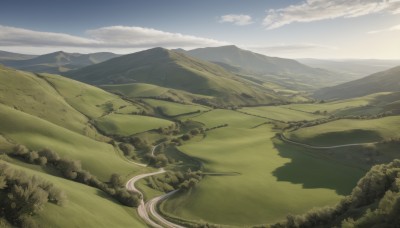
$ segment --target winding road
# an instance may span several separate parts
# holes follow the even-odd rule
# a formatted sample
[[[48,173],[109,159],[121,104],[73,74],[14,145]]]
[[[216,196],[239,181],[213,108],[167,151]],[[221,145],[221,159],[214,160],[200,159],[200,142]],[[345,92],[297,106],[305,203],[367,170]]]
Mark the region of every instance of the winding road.
[[[370,144],[374,144],[378,142],[362,143],[345,144],[333,146],[314,146],[307,144],[302,143],[293,141],[285,137],[283,133],[280,135],[281,140],[292,144],[298,145],[309,148],[314,149],[331,149],[347,147],[358,146],[366,145]]]
[[[167,172],[162,168],[155,172],[142,174],[135,176],[129,180],[126,184],[126,188],[131,191],[138,193],[141,197],[140,203],[137,209],[139,215],[146,223],[152,227],[157,228],[161,228],[165,227],[172,228],[184,228],[184,227],[173,223],[165,219],[157,212],[156,207],[158,203],[166,199],[178,191],[179,190],[172,191],[166,194],[152,199],[145,203],[144,200],[144,196],[142,192],[135,187],[135,183],[140,180],[147,177],[164,173]],[[156,148],[159,144],[152,148],[151,154],[153,155]],[[140,163],[131,162],[131,163],[142,166],[148,166]]]

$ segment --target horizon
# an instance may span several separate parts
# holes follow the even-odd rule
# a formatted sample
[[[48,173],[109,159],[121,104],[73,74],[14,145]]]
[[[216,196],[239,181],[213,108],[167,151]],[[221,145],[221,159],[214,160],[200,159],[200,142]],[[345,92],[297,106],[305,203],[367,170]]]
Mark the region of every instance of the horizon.
[[[395,61],[400,60],[400,56],[399,58],[391,58],[393,59],[387,58],[315,58],[309,57],[289,58],[277,56],[269,56],[259,52],[255,51],[253,51],[239,47],[235,45],[224,45],[227,46],[236,46],[237,48],[252,52],[258,54],[270,57],[276,57],[284,59],[305,60],[309,59],[310,60],[334,61],[353,61],[362,60],[360,61],[372,60]],[[108,51],[90,52],[70,52],[63,50],[56,50],[56,51],[40,53],[36,54],[32,53],[24,53],[9,51],[0,50],[0,51],[7,52],[15,54],[19,54],[30,55],[39,56],[51,54],[59,52],[63,52],[69,54],[87,54],[104,53],[108,53],[120,55],[122,55],[120,56],[132,54],[151,49],[158,48],[163,48],[169,50],[174,51],[174,49],[181,49],[185,51],[188,51],[198,49],[198,48],[189,49],[179,48],[175,48],[155,47],[151,47],[153,48],[149,48],[140,50],[134,52],[126,53],[120,53]],[[219,47],[225,47],[223,46],[216,46]],[[202,47],[205,48],[209,48],[207,47]]]
[[[78,3],[74,1],[66,3],[43,0],[23,3],[27,6],[21,9],[21,1],[6,1],[0,10],[0,50],[17,53],[36,54],[50,53],[60,50],[71,53],[110,52],[120,54],[131,53],[160,46],[168,49],[181,48],[186,49],[230,45],[235,45],[241,48],[265,55],[286,58],[302,59],[306,58],[321,59],[400,59],[400,41],[394,37],[400,33],[400,25],[394,22],[400,21],[400,1],[396,0],[342,1],[312,0],[303,1],[295,0],[287,0],[278,2],[257,0],[250,4],[239,1],[224,0],[216,2],[206,1],[189,3],[182,0],[165,1],[153,0],[144,2],[120,0],[112,3],[104,1]]]

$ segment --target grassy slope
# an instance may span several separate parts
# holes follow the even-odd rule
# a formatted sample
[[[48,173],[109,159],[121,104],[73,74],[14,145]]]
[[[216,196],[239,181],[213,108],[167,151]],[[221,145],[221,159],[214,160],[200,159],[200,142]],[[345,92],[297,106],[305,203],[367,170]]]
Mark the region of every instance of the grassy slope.
[[[339,120],[311,127],[303,128],[287,134],[290,139],[301,142],[308,143],[314,145],[326,146],[353,143],[363,143],[379,141],[386,138],[396,138],[400,137],[400,134],[397,127],[400,126],[400,116],[392,116],[378,119],[366,120],[351,120],[347,119]]]
[[[144,101],[152,107],[161,109],[162,113],[168,116],[174,116],[192,112],[201,111],[206,111],[210,109],[208,108],[203,106],[197,105],[183,104],[165,101],[160,100],[148,99],[144,99]]]
[[[173,123],[167,120],[147,116],[131,115],[111,114],[100,118],[96,120],[97,126],[102,130],[110,134],[117,134],[127,136],[138,133],[154,129],[161,127],[167,127]]]
[[[88,119],[72,107],[59,95],[55,89],[44,80],[31,73],[19,71],[4,67],[0,67],[0,79],[2,83],[0,85],[0,103],[4,104],[22,111],[47,120],[58,125],[82,134],[89,135],[93,134],[93,130],[87,125]]]
[[[170,98],[175,100],[184,102],[191,103],[193,99],[198,98],[206,98],[211,99],[211,96],[207,96],[196,94],[192,94],[185,91],[172,89],[155,85],[143,83],[129,83],[131,84],[109,85],[105,85],[99,86],[102,88],[110,92],[114,93],[118,93],[130,98],[145,97],[155,97]]]
[[[268,103],[277,100],[282,100],[272,91],[268,91],[261,86],[256,87],[250,83],[243,80],[219,66],[205,61],[198,60],[180,53],[160,48],[151,49],[127,55],[115,58],[105,62],[80,69],[76,71],[70,72],[66,75],[81,81],[99,85],[110,84],[124,84],[137,82],[157,85],[163,87],[172,88],[176,90],[183,90],[190,93],[212,96],[221,103],[244,104]]]
[[[287,109],[286,106],[262,106],[260,107],[248,107],[240,109],[239,111],[255,115],[282,121],[290,121],[311,120],[325,117],[321,115],[317,115],[305,112]]]
[[[184,145],[179,148],[186,153],[203,161],[205,171],[218,172],[238,172],[242,175],[234,176],[208,176],[188,195],[184,194],[174,197],[163,204],[163,209],[169,213],[191,220],[204,220],[215,223],[223,223],[238,226],[272,222],[283,218],[289,213],[302,213],[315,206],[321,206],[337,202],[342,197],[335,192],[350,191],[361,174],[357,170],[304,154],[298,151],[285,151],[281,148],[278,150],[271,140],[274,135],[270,125],[264,125],[260,127],[248,129],[255,125],[264,122],[264,119],[246,115],[232,111],[222,110],[215,110],[204,114],[194,119],[198,121],[202,121],[209,127],[226,123],[230,126],[209,131],[205,140]],[[291,164],[295,160],[301,160],[302,166],[289,166],[289,172],[295,175],[294,180],[287,180],[277,181],[278,178],[284,178],[275,173],[279,168],[283,168]],[[318,178],[313,186],[303,186],[314,178]],[[322,176],[329,176],[332,184],[328,186],[326,178],[319,178]],[[309,175],[309,179],[302,182],[302,174]]]
[[[140,171],[139,167],[133,167],[116,156],[114,149],[111,145],[93,140],[89,138],[60,127],[44,120],[22,112],[15,110],[0,104],[0,133],[6,137],[11,139],[18,143],[23,144],[33,149],[51,148],[63,156],[73,159],[82,161],[83,167],[104,180],[108,179],[111,174],[115,172],[124,175],[131,175]]]
[[[134,209],[122,206],[117,202],[102,192],[94,188],[48,174],[43,173],[39,166],[29,165],[14,160],[10,160],[15,164],[12,166],[25,171],[32,175],[38,176],[48,181],[52,182],[56,186],[66,192],[68,199],[67,205],[62,207],[48,203],[43,211],[36,218],[39,224],[44,224],[48,227],[106,227],[147,227],[142,223],[141,223]]]
[[[67,79],[59,76],[47,74],[42,74],[45,78],[55,86],[60,94],[64,97],[69,104],[77,110],[83,113],[91,118],[95,118],[99,117],[103,115],[107,112],[112,110],[116,110],[122,106],[133,106],[132,104],[127,102],[123,100],[117,96],[109,93],[101,89],[76,81]]]
[[[313,96],[319,99],[324,99],[328,100],[333,99],[343,99],[363,96],[375,93],[382,92],[394,92],[400,90],[399,78],[400,80],[400,66],[397,66],[388,70],[382,71],[357,80],[352,81],[335,86],[321,89],[315,92]]]

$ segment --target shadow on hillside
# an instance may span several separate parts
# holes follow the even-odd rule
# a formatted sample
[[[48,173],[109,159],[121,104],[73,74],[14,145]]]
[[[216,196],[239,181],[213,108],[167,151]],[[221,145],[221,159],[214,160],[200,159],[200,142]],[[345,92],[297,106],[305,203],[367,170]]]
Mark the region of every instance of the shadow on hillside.
[[[383,140],[382,136],[376,131],[359,129],[352,130],[335,132],[321,133],[314,137],[306,139],[299,139],[296,137],[292,137],[293,140],[298,141],[309,144],[315,146],[322,146],[339,145],[343,144],[364,143],[375,142]]]
[[[274,138],[274,146],[278,151],[280,156],[282,157],[291,159],[291,161],[273,171],[273,175],[280,181],[290,182],[296,184],[301,184],[304,188],[308,189],[323,188],[335,190],[338,195],[349,195],[358,181],[366,172],[357,168],[347,166],[337,162],[324,158],[323,154],[318,155],[318,153],[328,153],[330,150],[317,150],[311,151],[299,146],[288,144]]]

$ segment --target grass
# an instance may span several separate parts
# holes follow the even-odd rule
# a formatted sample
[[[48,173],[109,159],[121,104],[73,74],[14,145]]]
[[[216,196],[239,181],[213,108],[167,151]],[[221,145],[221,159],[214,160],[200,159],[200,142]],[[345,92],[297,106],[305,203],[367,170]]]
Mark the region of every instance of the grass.
[[[163,210],[170,214],[186,219],[240,226],[273,222],[285,218],[287,214],[300,214],[314,207],[336,204],[344,192],[348,193],[354,186],[361,174],[357,169],[338,164],[332,164],[329,160],[313,157],[299,151],[288,150],[283,152],[275,146],[271,139],[275,134],[268,124],[257,128],[251,129],[237,123],[235,127],[220,128],[209,132],[203,141],[186,144],[180,147],[183,152],[202,161],[206,172],[238,172],[242,175],[234,176],[208,176],[195,188],[190,193],[178,195],[166,201],[162,206]],[[229,119],[229,116],[225,115],[225,119]],[[285,177],[289,173],[290,179]]]
[[[126,106],[128,107],[135,106],[130,103],[123,100],[116,95],[107,92],[99,88],[92,86],[76,81],[55,75],[45,74],[41,74],[45,79],[52,83],[57,90],[65,99],[71,106],[82,113],[91,118],[96,118],[100,117],[109,112],[119,110],[121,107]],[[136,110],[140,108],[134,109]]]
[[[376,114],[384,110],[383,108],[376,104],[383,103],[388,103],[384,100],[391,96],[391,93],[377,93],[361,97],[349,99],[330,102],[311,104],[293,104],[282,106],[291,109],[298,110],[311,113],[318,111],[322,112],[326,110],[328,114],[338,115],[340,116],[347,115],[357,115]]]
[[[0,67],[0,79],[2,83],[0,85],[0,103],[49,121],[55,124],[81,134],[92,135],[94,130],[87,126],[88,119],[68,104],[49,83],[32,73],[24,72],[6,68]]]
[[[0,104],[0,133],[4,136],[12,140],[16,143],[25,145],[32,149],[37,150],[45,148],[49,148],[55,151],[61,155],[72,159],[81,161],[84,169],[86,169],[103,180],[107,180],[112,173],[118,173],[125,176],[140,172],[141,168],[133,166],[119,158],[111,145],[91,139],[82,135],[58,126],[49,122],[31,115],[13,109]]]
[[[196,115],[193,117],[184,117],[181,119],[188,119],[205,124],[207,128],[215,127],[220,125],[227,124],[231,127],[239,127],[250,128],[266,122],[268,120],[261,118],[252,116],[244,114],[234,111],[222,109],[216,109],[209,112],[204,113],[200,115]]]
[[[88,186],[71,181],[51,175],[43,173],[43,171],[36,169],[41,166],[29,165],[13,160],[11,166],[25,171],[31,175],[39,176],[45,180],[49,181],[59,188],[64,190],[68,198],[68,203],[63,207],[48,203],[46,205],[44,209],[39,215],[35,216],[35,220],[43,226],[56,228],[67,227],[132,227],[148,227],[140,221],[135,209],[123,206],[107,195],[99,190]]]
[[[168,127],[173,123],[170,121],[153,117],[136,115],[111,114],[100,118],[96,120],[96,125],[103,131],[109,134],[116,134],[120,135],[127,136],[142,132],[147,131],[161,127]]]
[[[287,134],[285,135],[293,140],[318,146],[328,146],[355,143],[366,143],[379,141],[383,139],[400,137],[400,134],[397,127],[400,126],[400,116],[392,116],[378,119],[365,120],[343,119],[311,127],[303,128]]]
[[[202,111],[207,111],[210,109],[204,106],[188,104],[183,104],[165,101],[152,99],[144,99],[144,101],[152,107],[160,109],[163,114],[171,117],[188,113],[196,112],[197,111],[201,112]]]
[[[240,112],[243,112],[272,119],[274,120],[285,121],[292,121],[311,120],[316,119],[323,118],[326,116],[312,114],[307,112],[292,110],[289,109],[284,106],[263,106],[259,107],[247,107],[239,109]]]

